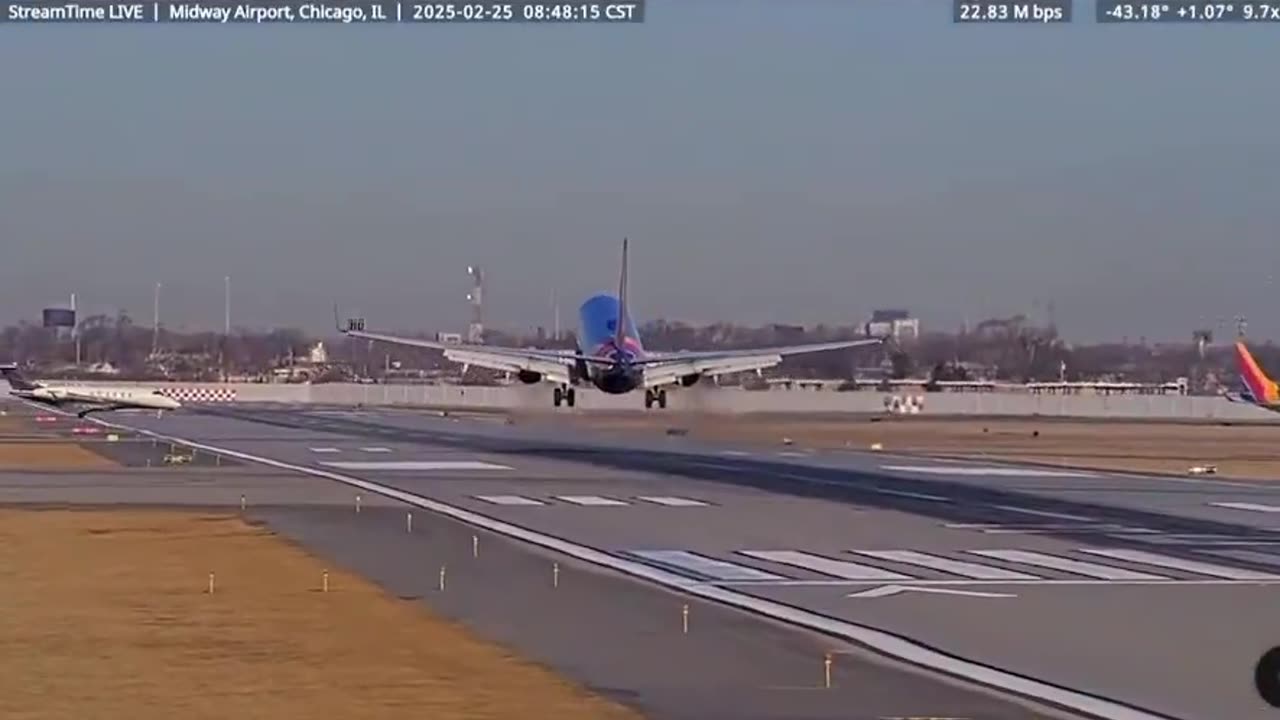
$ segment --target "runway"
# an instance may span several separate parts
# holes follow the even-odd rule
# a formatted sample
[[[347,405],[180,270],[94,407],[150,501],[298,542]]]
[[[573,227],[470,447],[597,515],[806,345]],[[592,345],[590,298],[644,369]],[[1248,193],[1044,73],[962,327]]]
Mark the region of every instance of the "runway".
[[[880,650],[900,639],[968,661],[967,672],[986,667],[1075,691],[1103,717],[1262,718],[1273,714],[1251,691],[1252,664],[1276,640],[1265,633],[1280,580],[1280,539],[1270,507],[1280,508],[1280,490],[1263,483],[1188,481],[890,457],[872,453],[757,452],[705,445],[675,437],[654,441],[607,439],[427,416],[400,411],[318,412],[242,408],[108,420],[350,482],[474,518],[598,553],[610,563],[644,568],[694,594],[728,593],[837,623],[889,632]],[[395,581],[403,557],[347,536],[348,524],[304,521],[301,510],[273,510],[272,522],[298,525],[292,532],[382,562],[385,577]],[[1025,709],[938,714],[959,717],[1025,717]],[[602,575],[619,584],[608,593],[636,593],[636,583]],[[993,700],[970,692],[958,704]],[[397,524],[389,520],[377,526],[394,535]]]

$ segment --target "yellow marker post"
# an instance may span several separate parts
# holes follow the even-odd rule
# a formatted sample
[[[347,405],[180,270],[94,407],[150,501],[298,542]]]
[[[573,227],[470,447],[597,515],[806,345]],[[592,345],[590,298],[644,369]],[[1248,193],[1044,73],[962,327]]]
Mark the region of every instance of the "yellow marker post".
[[[214,572],[210,571],[208,575],[208,593],[213,594],[215,590],[215,576]]]
[[[825,688],[830,689],[832,684],[832,665],[833,663],[832,654],[828,652],[824,658],[824,684]]]
[[[473,535],[472,541],[473,554],[473,558],[478,558],[478,536]]]
[[[559,581],[560,569],[558,563],[553,563],[553,588],[558,588]]]
[[[329,592],[329,573],[325,570],[322,575],[322,591],[326,593]]]
[[[413,517],[411,512],[406,513],[406,533],[412,533],[413,529]]]
[[[689,605],[685,603],[682,607],[682,633],[687,635],[689,628]]]
[[[446,566],[441,566],[439,573],[439,590],[444,592],[446,584]]]

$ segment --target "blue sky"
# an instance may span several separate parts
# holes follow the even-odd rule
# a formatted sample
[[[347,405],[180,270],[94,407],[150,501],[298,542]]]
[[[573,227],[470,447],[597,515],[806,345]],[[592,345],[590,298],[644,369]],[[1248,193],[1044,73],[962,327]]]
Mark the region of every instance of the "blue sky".
[[[365,315],[373,326],[409,330],[461,329],[466,323],[467,263],[487,269],[489,323],[510,328],[552,323],[551,292],[556,287],[567,324],[579,296],[614,287],[620,237],[632,237],[632,305],[642,320],[659,316],[694,321],[857,323],[876,307],[907,306],[936,328],[1053,305],[1068,339],[1186,338],[1200,325],[1230,334],[1237,313],[1249,317],[1251,334],[1280,337],[1272,277],[1280,259],[1273,221],[1280,190],[1280,96],[1274,92],[1277,27],[1097,26],[1091,2],[1076,2],[1076,22],[1068,26],[956,26],[942,0],[650,0],[646,24],[622,26],[0,26],[0,131],[1,321],[38,317],[39,308],[77,291],[86,311],[125,308],[148,320],[154,283],[163,282],[162,316],[170,326],[221,327],[223,276],[233,276],[235,323],[328,328],[334,300]]]

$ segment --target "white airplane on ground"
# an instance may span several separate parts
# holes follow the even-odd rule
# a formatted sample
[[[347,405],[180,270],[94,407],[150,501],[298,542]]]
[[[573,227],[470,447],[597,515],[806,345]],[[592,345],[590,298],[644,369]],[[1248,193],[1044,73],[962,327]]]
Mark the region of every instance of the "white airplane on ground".
[[[82,419],[90,413],[132,408],[157,410],[158,414],[166,410],[174,410],[182,407],[179,402],[152,388],[128,386],[49,385],[45,383],[33,382],[23,377],[15,365],[0,365],[0,372],[9,382],[12,396],[39,403],[59,407],[66,405],[81,405],[88,406],[76,414]]]
[[[523,383],[534,384],[545,380],[556,384],[553,395],[554,405],[575,405],[575,385],[585,382],[608,394],[624,394],[643,387],[646,407],[666,407],[666,385],[690,387],[703,377],[764,369],[779,364],[784,356],[882,343],[882,338],[876,338],[743,350],[659,353],[647,353],[627,309],[627,240],[623,240],[621,276],[618,295],[598,294],[586,300],[579,308],[578,350],[574,351],[523,349],[471,344],[456,344],[364,332],[364,320],[348,320],[347,327],[337,329],[350,337],[442,350],[448,360],[513,373]]]

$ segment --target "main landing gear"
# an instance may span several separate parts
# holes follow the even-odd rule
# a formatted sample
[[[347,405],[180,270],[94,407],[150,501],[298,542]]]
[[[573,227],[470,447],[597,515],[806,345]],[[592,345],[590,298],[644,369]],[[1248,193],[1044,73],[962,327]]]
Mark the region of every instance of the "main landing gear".
[[[570,407],[574,407],[575,403],[576,395],[574,388],[570,387],[555,387],[553,394],[554,407],[560,407],[563,403]]]
[[[667,396],[665,390],[645,390],[645,405],[646,409],[651,409],[656,402],[660,408],[665,409],[667,404]]]

